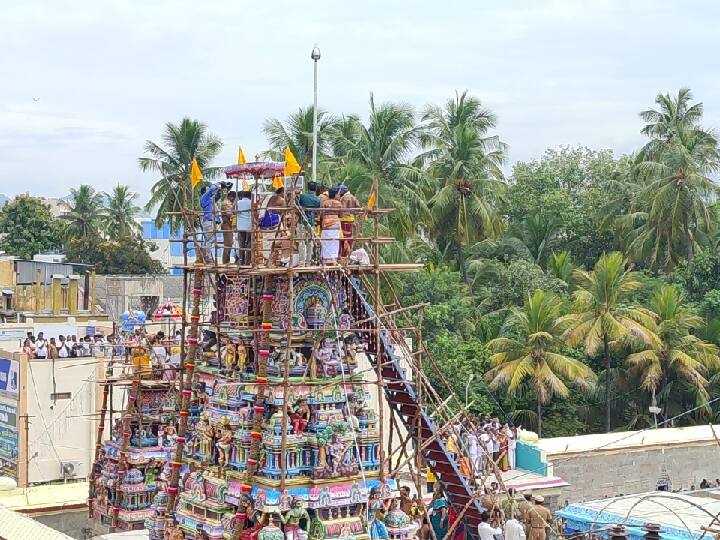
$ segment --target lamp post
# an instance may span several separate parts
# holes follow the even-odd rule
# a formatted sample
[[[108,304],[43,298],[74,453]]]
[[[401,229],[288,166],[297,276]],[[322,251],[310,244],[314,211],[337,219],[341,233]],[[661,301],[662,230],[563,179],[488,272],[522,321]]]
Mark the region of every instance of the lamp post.
[[[471,373],[465,386],[465,406],[467,409],[468,403],[468,399],[469,387],[473,380],[474,380],[475,374]]]
[[[318,119],[317,102],[317,84],[318,62],[321,56],[320,49],[316,46],[312,49],[311,58],[314,62],[314,94],[313,117],[313,133],[312,156],[312,181],[317,182],[317,123]]]

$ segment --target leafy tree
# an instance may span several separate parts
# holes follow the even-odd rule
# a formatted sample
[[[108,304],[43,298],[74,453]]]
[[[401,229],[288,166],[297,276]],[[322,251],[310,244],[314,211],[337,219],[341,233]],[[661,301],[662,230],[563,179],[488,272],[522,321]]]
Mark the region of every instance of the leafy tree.
[[[708,398],[706,377],[710,370],[719,366],[718,347],[705,342],[691,333],[704,324],[704,320],[688,307],[682,294],[676,285],[664,285],[656,291],[652,297],[649,307],[658,317],[657,325],[653,329],[659,340],[651,344],[640,343],[640,350],[629,355],[625,361],[639,374],[642,388],[651,392],[654,398],[657,391],[662,392],[673,378],[688,385],[704,400]],[[663,403],[663,409],[667,417],[667,403]]]
[[[604,251],[615,244],[613,227],[602,227],[608,216],[607,205],[618,192],[618,184],[624,184],[633,169],[628,158],[615,159],[609,150],[596,151],[581,147],[575,148],[566,147],[558,150],[548,149],[539,161],[519,162],[514,165],[504,203],[500,208],[501,213],[508,216],[509,230],[520,237],[528,216],[532,216],[543,227],[539,228],[541,234],[535,234],[537,247],[545,240],[545,252],[561,247],[569,251],[576,262],[584,266],[591,266]],[[612,210],[613,217],[626,210],[624,204]]]
[[[362,202],[368,200],[376,184],[379,191],[379,205],[399,210],[387,217],[386,224],[389,233],[402,240],[416,233],[422,215],[426,214],[426,205],[421,192],[409,174],[410,168],[407,161],[418,138],[418,129],[412,107],[406,104],[390,103],[377,105],[371,93],[367,123],[363,123],[358,116],[352,115],[340,118],[333,126],[330,136],[334,158],[326,162],[326,174],[332,181],[345,183]]]
[[[50,213],[50,207],[40,199],[26,195],[19,195],[0,208],[0,249],[11,255],[30,260],[36,254],[59,248],[62,243],[62,224]]]
[[[124,237],[136,235],[140,233],[140,226],[135,220],[135,216],[140,212],[141,208],[135,205],[135,201],[139,198],[138,194],[130,191],[128,186],[118,184],[113,189],[112,194],[105,194],[106,200],[105,222],[103,226],[106,236],[114,241]]]
[[[569,287],[573,282],[573,278],[574,266],[572,262],[570,253],[567,251],[561,251],[557,253],[553,252],[547,263],[547,272],[551,275],[567,284]]]
[[[564,337],[572,347],[582,344],[586,355],[594,356],[601,348],[605,366],[606,418],[606,429],[609,433],[611,428],[612,382],[611,347],[632,336],[641,342],[657,346],[658,338],[653,332],[655,315],[645,308],[627,306],[625,302],[632,291],[639,289],[642,285],[636,273],[627,269],[627,261],[620,252],[614,252],[601,256],[591,273],[577,269],[574,275],[576,283],[574,313],[564,318],[569,326]]]
[[[311,165],[313,134],[313,106],[299,108],[297,112],[291,114],[285,122],[275,119],[266,120],[263,125],[263,132],[267,138],[270,145],[269,157],[280,161],[284,160],[284,149],[289,147],[300,164],[305,164],[305,171],[311,171]],[[326,157],[330,144],[329,138],[331,128],[336,120],[325,111],[318,109],[318,161]]]
[[[92,186],[83,184],[77,189],[71,188],[70,200],[62,203],[67,211],[60,217],[66,222],[65,234],[68,239],[76,238],[81,239],[86,239],[98,236],[102,227],[105,216],[105,209],[103,205],[103,194],[95,190]]]
[[[108,240],[97,237],[85,238],[73,238],[68,241],[65,249],[68,260],[75,262],[95,265],[96,271],[100,274],[157,274],[166,273],[162,263],[151,258],[149,250],[157,247],[152,244],[148,243],[137,237],[127,236],[114,240]]]
[[[525,384],[531,387],[536,397],[538,428],[538,434],[542,436],[542,407],[554,396],[567,397],[570,391],[564,380],[571,382],[583,388],[589,389],[595,381],[596,376],[588,366],[569,356],[562,354],[562,331],[560,315],[561,302],[552,295],[537,289],[528,300],[523,309],[512,308],[510,317],[506,325],[510,329],[505,336],[491,340],[487,347],[493,352],[489,360],[494,367],[485,374],[491,388],[506,387],[509,394],[514,394]]]
[[[641,112],[640,116],[647,123],[641,132],[652,138],[636,156],[636,173],[644,184],[637,194],[637,210],[633,209],[630,220],[635,226],[630,235],[628,250],[636,260],[644,261],[652,268],[672,269],[683,256],[691,266],[697,248],[709,242],[705,235],[715,228],[715,222],[711,217],[708,207],[708,198],[716,197],[720,191],[709,176],[720,167],[720,152],[715,134],[700,127],[703,111],[702,103],[691,105],[692,95],[689,89],[682,88],[675,98],[669,94],[658,94],[656,98],[658,108]]]
[[[522,306],[525,300],[537,289],[559,294],[566,292],[567,284],[542,271],[541,267],[528,260],[518,258],[505,262],[489,260],[475,260],[470,263],[470,269],[473,275],[473,286],[477,299],[477,304],[484,314],[493,314],[514,306]]]
[[[428,163],[427,174],[432,195],[428,202],[433,217],[432,232],[435,237],[453,245],[464,281],[469,284],[465,253],[467,245],[488,238],[498,238],[503,228],[503,223],[495,209],[496,204],[502,197],[505,187],[500,166],[504,163],[506,147],[497,136],[486,137],[487,130],[495,125],[496,117],[476,99],[464,92],[447,102],[444,107],[428,107],[423,116],[424,128],[423,144],[428,150],[419,158]]]
[[[655,161],[664,154],[668,145],[678,138],[683,139],[689,135],[698,142],[704,151],[700,163],[714,169],[718,159],[717,144],[716,137],[710,132],[703,129],[700,125],[704,110],[703,103],[690,104],[693,98],[691,90],[687,88],[681,88],[675,97],[668,93],[657,95],[655,101],[659,108],[645,110],[640,113],[640,118],[647,123],[640,132],[652,139],[643,147],[638,156],[638,162]]]
[[[697,246],[705,243],[705,233],[716,227],[708,208],[708,197],[720,195],[720,190],[706,174],[705,157],[707,150],[701,134],[695,131],[677,133],[666,145],[663,152],[652,161],[643,161],[638,164],[638,171],[646,181],[646,185],[638,195],[642,211],[640,225],[632,234],[629,249],[636,259],[644,260],[650,267],[672,269],[683,256],[691,266]]]
[[[206,124],[189,118],[183,118],[179,124],[167,123],[159,144],[149,140],[145,144],[145,152],[148,156],[139,158],[140,169],[145,172],[153,172],[160,176],[151,189],[150,198],[145,209],[149,211],[157,207],[156,225],[161,226],[164,222],[169,222],[173,231],[177,231],[181,224],[181,218],[177,215],[170,215],[186,208],[199,209],[199,192],[202,182],[193,189],[190,182],[191,163],[196,159],[205,179],[211,179],[221,175],[222,168],[210,166],[211,162],[217,157],[222,148],[222,141],[217,137],[209,133]]]

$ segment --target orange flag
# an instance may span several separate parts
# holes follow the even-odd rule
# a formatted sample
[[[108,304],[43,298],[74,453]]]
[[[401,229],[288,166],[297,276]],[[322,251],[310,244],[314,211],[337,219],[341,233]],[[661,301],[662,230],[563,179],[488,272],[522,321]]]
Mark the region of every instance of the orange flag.
[[[191,172],[190,177],[191,181],[191,185],[193,188],[204,178],[198,164],[197,159],[193,159],[191,167]]]
[[[286,147],[284,156],[285,160],[284,172],[284,176],[290,176],[296,174],[300,172],[301,168],[295,157],[289,147]]]

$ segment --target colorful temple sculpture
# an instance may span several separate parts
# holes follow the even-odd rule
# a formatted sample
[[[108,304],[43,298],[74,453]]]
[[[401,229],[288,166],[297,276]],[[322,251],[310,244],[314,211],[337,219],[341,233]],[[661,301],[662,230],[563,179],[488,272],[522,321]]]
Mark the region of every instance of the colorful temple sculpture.
[[[101,411],[102,419],[90,483],[89,509],[91,518],[113,530],[135,530],[145,528],[145,520],[153,515],[151,508],[158,489],[168,471],[166,466],[177,443],[177,391],[174,382],[163,379],[163,373],[150,368],[149,355],[141,344],[129,342],[128,354],[124,364],[130,367],[129,373],[116,377],[112,376],[112,366],[108,370],[108,376],[104,382],[104,397]],[[112,390],[122,392],[130,405],[116,414],[112,409],[112,397],[108,396]],[[107,414],[111,431],[108,439],[102,440]]]
[[[466,432],[476,429],[423,350],[417,313],[423,306],[401,308],[396,302],[386,273],[418,269],[418,264],[383,264],[380,247],[391,239],[380,237],[380,221],[389,211],[379,208],[377,185],[368,205],[322,205],[308,185],[297,174],[285,176],[285,162],[254,162],[226,168],[227,181],[204,187],[200,200],[203,213],[184,208],[185,229],[194,232],[184,240],[184,251],[195,250],[198,260],[183,266],[188,283],[183,306],[165,306],[157,313],[181,326],[157,376],[142,347],[129,347],[124,377],[105,380],[105,390],[125,385],[128,405],[112,425],[109,439],[102,441],[107,419],[103,415],[90,494],[90,515],[113,530],[147,527],[151,540],[317,540],[386,538],[405,540],[415,537],[425,515],[424,470],[432,467],[457,518],[470,537],[475,537],[482,510],[479,487],[497,471],[462,469],[469,452],[460,442],[450,451],[447,441],[460,424]],[[414,485],[419,511],[410,516],[393,501],[401,474]],[[163,345],[134,324],[130,339],[147,339],[152,351]],[[338,227],[326,234],[324,217],[334,212]],[[243,212],[248,213],[249,231],[236,229]],[[315,197],[318,204],[309,208],[300,204]]]

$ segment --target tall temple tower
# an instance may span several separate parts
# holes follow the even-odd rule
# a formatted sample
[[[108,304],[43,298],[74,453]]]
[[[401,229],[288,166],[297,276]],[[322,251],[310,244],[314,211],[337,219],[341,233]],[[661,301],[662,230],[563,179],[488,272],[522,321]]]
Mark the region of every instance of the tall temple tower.
[[[285,176],[283,162],[253,162],[226,168],[226,181],[205,188],[198,212],[189,203],[181,214],[185,225],[184,253],[195,250],[196,262],[184,264],[185,290],[181,331],[178,335],[179,364],[168,363],[158,371],[143,368],[141,343],[128,358],[128,370],[120,377],[108,377],[104,385],[127,387],[127,407],[107,442],[100,431],[90,495],[90,514],[116,529],[138,528],[138,523],[122,518],[141,511],[152,539],[361,539],[385,535],[400,539],[412,537],[420,524],[384,503],[396,489],[401,473],[420,496],[417,505],[424,509],[422,470],[432,466],[450,503],[471,536],[475,536],[482,508],[478,494],[487,472],[460,470],[465,448],[450,452],[445,442],[463,423],[466,430],[474,428],[422,346],[422,306],[400,307],[387,274],[417,269],[419,264],[383,264],[380,247],[394,240],[381,235],[383,217],[391,210],[380,208],[377,182],[367,205],[342,199],[343,189],[309,189],[300,175]],[[146,405],[148,389],[165,396],[157,409]],[[388,400],[389,410],[369,398],[374,394]],[[314,208],[315,198],[326,201]],[[197,195],[188,191],[185,202]],[[178,376],[165,377],[167,369]]]

